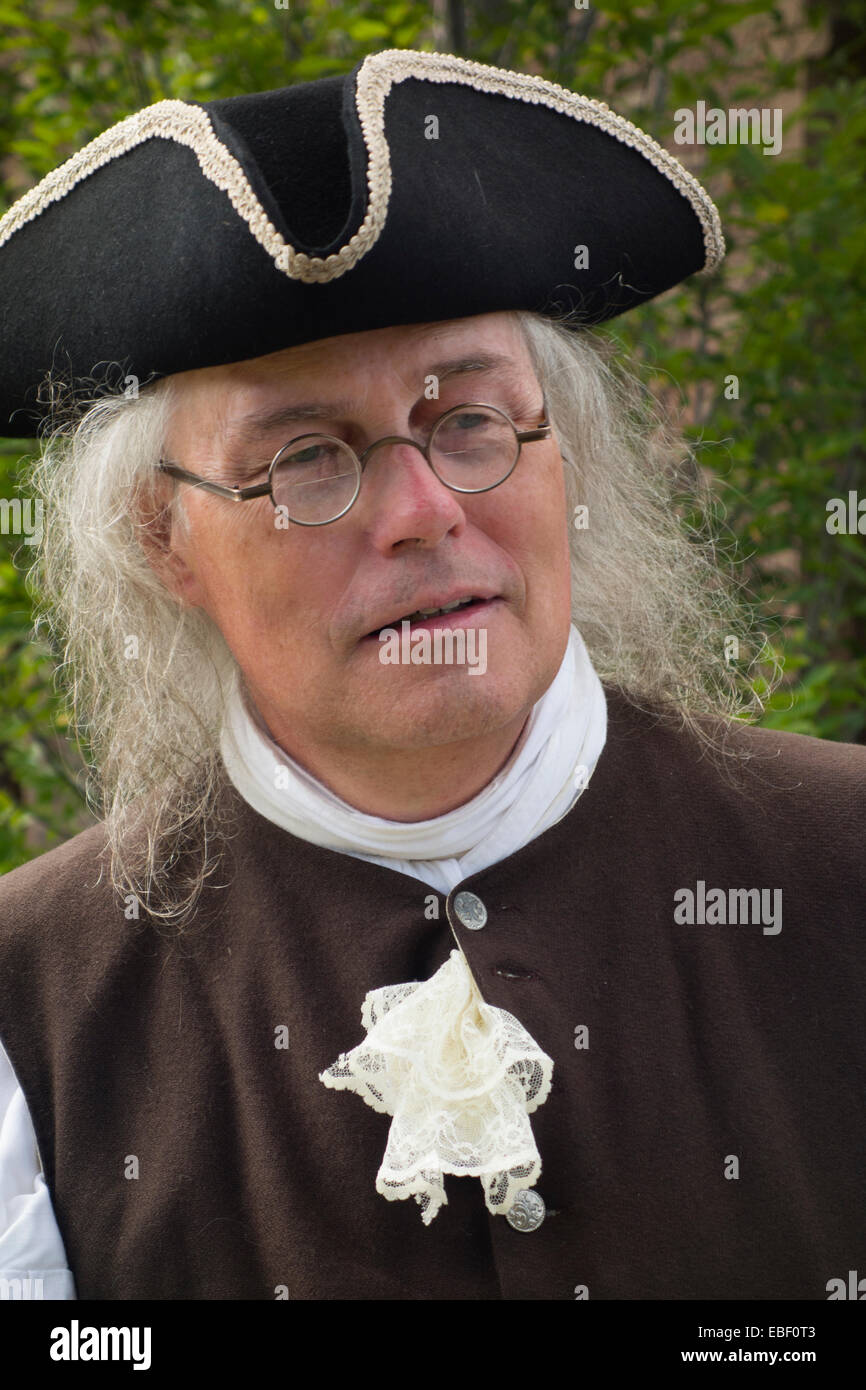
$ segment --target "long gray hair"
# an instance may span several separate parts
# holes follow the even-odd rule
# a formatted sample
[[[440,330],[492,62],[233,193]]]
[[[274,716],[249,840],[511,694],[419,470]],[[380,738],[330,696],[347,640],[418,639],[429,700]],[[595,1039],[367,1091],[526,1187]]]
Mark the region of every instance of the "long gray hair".
[[[59,650],[76,728],[90,750],[89,805],[105,822],[113,883],[121,896],[144,906],[152,918],[177,928],[190,924],[204,883],[218,868],[225,829],[218,794],[224,778],[218,743],[226,700],[241,674],[219,630],[202,610],[183,606],[159,579],[147,556],[147,518],[158,505],[164,480],[155,470],[177,393],[171,377],[141,390],[137,398],[109,394],[93,403],[74,427],[54,427],[33,467],[31,485],[43,501],[47,525],[31,574],[41,618]],[[622,690],[632,702],[686,725],[712,749],[723,749],[725,728],[762,708],[747,676],[764,661],[765,639],[755,632],[753,611],[741,601],[729,544],[720,544],[713,521],[715,501],[688,448],[668,425],[634,372],[612,362],[609,342],[582,330],[523,312],[515,315],[542,386],[565,465],[572,544],[572,615],[602,680]],[[738,640],[743,660],[730,662],[730,639]]]

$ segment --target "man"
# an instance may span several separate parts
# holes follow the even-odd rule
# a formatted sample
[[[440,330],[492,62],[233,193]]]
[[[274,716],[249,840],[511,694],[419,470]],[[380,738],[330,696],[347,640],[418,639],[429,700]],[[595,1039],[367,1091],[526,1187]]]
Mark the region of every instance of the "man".
[[[824,1298],[863,1254],[860,830],[866,795],[866,752],[736,723],[737,682],[724,657],[737,609],[706,551],[678,528],[674,448],[576,325],[603,321],[721,258],[717,213],[701,187],[647,137],[605,108],[546,83],[441,55],[379,53],[347,77],[202,107],[164,102],[105,133],[0,222],[0,267],[32,290],[4,360],[9,432],[56,358],[59,303],[70,377],[85,377],[99,359],[124,363],[143,390],[103,398],[48,446],[36,474],[49,514],[41,572],[99,769],[105,822],[7,876],[0,888],[0,1033],[6,1052],[8,1160],[0,1175],[12,1216],[0,1246],[6,1276],[44,1278],[57,1298]],[[110,252],[87,229],[110,224]]]

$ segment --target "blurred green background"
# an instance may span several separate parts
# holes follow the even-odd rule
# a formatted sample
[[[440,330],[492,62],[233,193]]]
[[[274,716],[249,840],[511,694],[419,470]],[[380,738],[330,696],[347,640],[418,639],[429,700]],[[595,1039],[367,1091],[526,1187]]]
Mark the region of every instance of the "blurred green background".
[[[601,98],[645,129],[696,172],[719,205],[730,253],[717,276],[692,282],[606,328],[641,367],[644,378],[677,411],[714,482],[720,512],[739,549],[741,573],[755,602],[773,621],[773,645],[785,673],[761,721],[765,725],[842,741],[866,742],[866,535],[828,533],[827,502],[857,489],[865,500],[862,316],[866,278],[866,48],[862,0],[731,3],[574,4],[574,0],[441,0],[433,4],[293,0],[267,4],[241,0],[128,0],[121,6],[82,0],[0,3],[0,210],[92,137],[141,106],[169,97],[203,101],[348,71],[367,53],[390,47],[456,52],[490,64],[535,72],[581,93]],[[84,799],[86,757],[67,736],[68,720],[56,681],[57,655],[33,635],[31,598],[23,579],[33,554],[20,535],[0,534],[0,873],[93,823]],[[677,145],[675,111],[697,104],[780,109],[785,123],[782,154],[767,157],[759,144]],[[0,498],[21,496],[29,442],[0,444]]]

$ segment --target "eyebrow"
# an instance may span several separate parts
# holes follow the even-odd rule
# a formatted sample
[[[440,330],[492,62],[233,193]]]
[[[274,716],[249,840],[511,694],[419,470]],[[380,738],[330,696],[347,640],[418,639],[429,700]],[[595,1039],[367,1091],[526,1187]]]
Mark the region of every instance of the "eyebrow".
[[[357,404],[346,398],[339,398],[328,401],[312,401],[283,405],[266,412],[251,412],[230,423],[227,428],[227,443],[231,449],[252,444],[284,425],[351,414]],[[440,382],[448,378],[504,368],[514,369],[517,365],[514,358],[506,354],[486,352],[450,358],[430,365],[423,376],[436,376]]]

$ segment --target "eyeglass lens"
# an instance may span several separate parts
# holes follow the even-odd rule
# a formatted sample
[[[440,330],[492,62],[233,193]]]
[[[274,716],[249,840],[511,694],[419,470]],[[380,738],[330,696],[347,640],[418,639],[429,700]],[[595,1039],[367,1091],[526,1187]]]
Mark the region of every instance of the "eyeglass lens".
[[[353,451],[344,443],[330,436],[308,434],[288,444],[279,453],[271,474],[274,503],[296,521],[313,524],[335,519],[347,509],[356,496],[360,478],[360,466]],[[447,412],[436,422],[427,451],[434,471],[442,483],[457,490],[470,492],[486,490],[504,479],[515,465],[520,447],[512,421],[496,409],[479,405]]]

